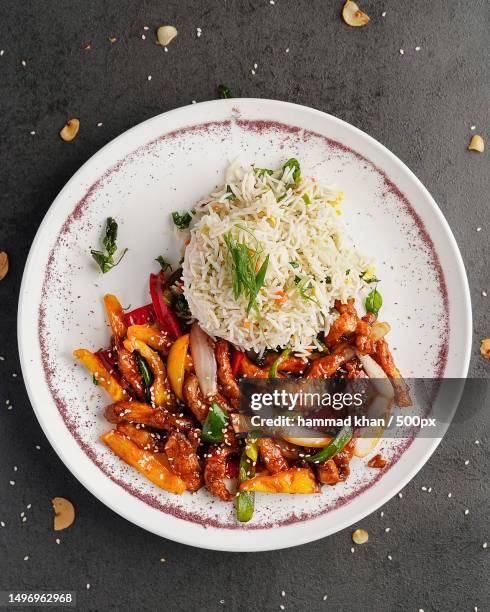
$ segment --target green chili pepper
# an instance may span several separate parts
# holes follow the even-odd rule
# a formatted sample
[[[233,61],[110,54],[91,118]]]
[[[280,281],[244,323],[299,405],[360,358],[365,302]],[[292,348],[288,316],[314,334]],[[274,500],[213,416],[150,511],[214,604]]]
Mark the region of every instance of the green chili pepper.
[[[270,368],[268,378],[277,378],[278,368],[283,361],[288,358],[292,350],[291,348],[285,348],[281,353],[275,360]]]
[[[239,466],[239,484],[255,476],[255,468],[258,452],[257,441],[252,442],[247,442],[246,446],[241,455]],[[237,519],[241,522],[247,522],[252,518],[254,510],[255,493],[252,491],[239,491],[236,500],[236,505]]]
[[[229,416],[216,402],[213,402],[210,408],[207,416],[203,424],[201,439],[205,442],[210,443],[217,443],[222,441],[224,436],[224,430],[228,424]]]
[[[316,454],[309,457],[305,457],[305,461],[312,463],[320,463],[330,458],[342,450],[352,438],[353,434],[353,428],[350,426],[344,426],[337,434],[333,441]]]
[[[142,376],[145,389],[145,394],[147,402],[151,404],[152,403],[151,394],[151,387],[154,379],[153,374],[144,358],[136,352],[133,352],[134,356]]]

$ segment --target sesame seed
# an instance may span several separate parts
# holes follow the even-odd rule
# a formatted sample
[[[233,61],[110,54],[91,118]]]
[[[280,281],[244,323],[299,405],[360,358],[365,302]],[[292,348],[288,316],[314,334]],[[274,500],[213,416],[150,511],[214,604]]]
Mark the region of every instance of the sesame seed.
[[[486,542],[485,541],[482,545],[482,548],[485,549],[488,547],[488,543]],[[4,526],[4,524],[2,521],[2,526]]]
[[[164,52],[168,52],[168,48],[166,47],[164,47]]]
[[[143,29],[146,31],[150,30],[149,29],[149,27],[147,26],[143,26]]]
[[[141,36],[142,40],[145,40],[146,38],[146,37],[143,33]]]
[[[36,450],[40,450],[41,449],[40,445],[37,445],[35,446]]]
[[[0,361],[5,361],[5,357],[4,356],[0,356]]]
[[[428,490],[429,494],[432,490],[432,487],[429,487]]]
[[[480,441],[479,440],[475,440],[475,444],[478,445],[480,444]]]
[[[88,584],[87,582],[86,589],[89,590],[91,586],[89,582]]]
[[[20,517],[24,517],[25,513],[23,512],[21,512],[20,515]]]
[[[3,56],[4,54],[4,50],[2,50],[4,49],[0,50],[0,56]]]
[[[273,5],[275,4],[275,0],[270,0],[270,4]]]
[[[384,517],[384,511],[381,511],[380,513],[380,517]]]
[[[152,80],[152,75],[148,75],[147,80],[150,81]]]
[[[381,16],[384,18],[386,15],[386,11],[382,12]]]
[[[35,135],[36,133],[33,129],[31,132],[30,130],[30,135]]]
[[[328,596],[327,595],[326,593],[323,597],[323,601],[326,601]]]
[[[9,483],[12,487],[13,486],[15,485],[15,481],[11,480],[10,479]]]
[[[403,494],[400,492],[399,491],[398,496],[400,499],[403,497]]]
[[[479,227],[476,228],[476,231],[479,232],[483,229],[479,226]]]
[[[427,487],[426,486],[422,486],[421,489],[423,491],[427,491]]]
[[[18,469],[17,466],[13,466],[13,471],[16,472],[17,472]]]
[[[467,465],[469,464],[469,460],[465,460],[464,464]]]
[[[251,72],[252,75],[255,75],[256,74],[255,70],[252,69]]]
[[[286,48],[285,52],[288,53],[289,53],[290,49],[288,48]]]
[[[416,52],[420,51],[421,47],[420,46],[416,46],[415,49],[415,51],[418,51]]]
[[[59,546],[60,542],[60,539],[58,538],[57,537],[55,541]]]
[[[24,558],[24,561],[27,561],[29,558],[30,557],[26,555]]]
[[[22,519],[22,522],[26,522],[27,518],[25,515]]]
[[[281,610],[285,610],[285,606],[282,604],[281,603],[279,607]]]
[[[97,127],[101,127],[103,124],[104,123],[101,122],[97,123]]]
[[[258,64],[256,63],[254,63],[254,69],[257,69],[258,68]]]
[[[450,491],[447,496],[449,498],[453,497],[452,496],[452,494]]]
[[[355,548],[353,547],[351,547],[351,553],[354,553],[355,552]]]
[[[386,533],[390,532],[390,527],[386,527],[385,530]]]
[[[404,53],[404,49],[400,49],[399,52],[401,55],[404,55],[405,51]]]
[[[0,521],[0,524],[2,528],[5,527],[5,523],[4,521]],[[484,549],[486,547],[484,543],[484,547],[483,545]]]
[[[392,556],[390,555],[388,555],[387,558],[389,561],[392,561]]]
[[[282,591],[281,592],[281,596],[284,597],[285,597],[286,594],[284,590]]]
[[[470,128],[472,131],[476,129],[476,126],[474,125],[473,124]]]
[[[31,509],[32,505],[33,504],[28,503],[30,504],[27,504],[26,508],[29,509]]]
[[[22,60],[21,63],[24,68],[26,65],[26,61],[24,60]]]
[[[166,559],[162,557],[161,559],[160,557],[160,562],[162,562],[162,563],[166,561]]]
[[[486,291],[482,291],[482,295],[483,297],[487,297],[487,292]]]
[[[465,509],[464,514],[467,515],[469,514],[469,509]]]
[[[16,378],[17,377],[17,373],[12,373],[12,377]]]

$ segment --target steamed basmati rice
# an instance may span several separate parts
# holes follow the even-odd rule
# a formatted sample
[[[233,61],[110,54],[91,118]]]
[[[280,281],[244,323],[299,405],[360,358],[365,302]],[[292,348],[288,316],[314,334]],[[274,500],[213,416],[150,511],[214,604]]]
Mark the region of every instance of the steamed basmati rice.
[[[320,332],[328,333],[331,324],[338,314],[334,309],[334,300],[344,301],[365,291],[374,269],[371,260],[355,249],[340,216],[341,192],[312,178],[302,177],[298,184],[294,183],[292,168],[280,169],[271,173],[253,167],[245,168],[233,165],[227,170],[226,183],[197,206],[190,227],[183,265],[184,292],[192,314],[209,335],[226,339],[241,349],[255,351],[261,355],[266,348],[290,347],[296,354],[320,348],[317,337]],[[247,297],[243,294],[235,300],[232,287],[232,263],[223,238],[230,232],[235,241],[243,243],[255,250],[260,243],[260,264],[269,254],[269,262],[264,284],[257,296],[258,313],[253,308],[247,317]],[[306,286],[303,295],[297,288]]]

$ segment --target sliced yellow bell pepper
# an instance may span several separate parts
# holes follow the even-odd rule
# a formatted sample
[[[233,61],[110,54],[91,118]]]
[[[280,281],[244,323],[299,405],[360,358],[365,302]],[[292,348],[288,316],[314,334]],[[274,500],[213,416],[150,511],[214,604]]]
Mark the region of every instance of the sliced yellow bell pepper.
[[[120,384],[116,378],[110,374],[95,354],[85,349],[78,349],[73,352],[73,355],[93,374],[94,380],[110,394],[114,401],[118,402],[123,400],[128,399],[128,394]]]
[[[147,362],[153,373],[154,377],[153,383],[151,387],[151,398],[153,403],[157,406],[165,405],[170,402],[170,394],[167,385],[167,378],[165,366],[157,352],[152,349],[144,342],[133,337],[124,341],[124,346],[129,352],[137,351]]]
[[[114,335],[119,339],[123,339],[126,335],[126,331],[127,329],[124,317],[124,313],[121,305],[117,297],[111,294],[106,294],[104,297],[104,304],[108,323]]]
[[[180,337],[173,343],[167,358],[167,373],[172,389],[179,399],[183,401],[183,395],[182,391],[185,371],[186,359],[189,343],[189,333]]]
[[[127,336],[130,339],[135,338],[144,342],[153,349],[166,353],[169,349],[172,343],[172,341],[167,333],[149,325],[132,325],[128,327]]]
[[[160,458],[156,454],[140,448],[133,441],[129,439],[122,433],[116,430],[111,430],[101,436],[101,440],[117,455],[123,460],[134,468],[159,487],[175,494],[182,494],[186,488],[184,481],[166,467]]]
[[[292,468],[279,472],[273,475],[259,475],[240,484],[240,491],[252,491],[268,493],[283,493],[294,494],[292,493],[307,494],[318,493],[320,489],[310,468]]]

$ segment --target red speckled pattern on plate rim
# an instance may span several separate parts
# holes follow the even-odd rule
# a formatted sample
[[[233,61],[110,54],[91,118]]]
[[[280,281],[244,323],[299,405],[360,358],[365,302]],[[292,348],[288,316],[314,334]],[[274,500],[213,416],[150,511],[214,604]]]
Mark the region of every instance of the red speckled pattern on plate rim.
[[[42,361],[45,377],[54,401],[67,427],[81,448],[103,473],[128,492],[154,508],[179,518],[210,527],[233,529],[264,529],[287,525],[315,518],[343,505],[379,481],[387,470],[395,464],[408,447],[412,444],[414,437],[408,439],[398,448],[389,465],[378,471],[376,476],[372,481],[357,488],[353,492],[314,512],[300,514],[293,512],[286,518],[256,525],[252,524],[225,523],[214,517],[206,517],[178,508],[150,494],[145,494],[112,473],[109,467],[101,461],[93,450],[81,437],[74,422],[70,420],[67,409],[54,384],[54,373],[48,361],[47,336],[49,335],[45,322],[45,304],[49,281],[54,272],[53,266],[55,254],[63,237],[70,233],[72,222],[81,219],[91,199],[113,175],[119,171],[125,163],[145,154],[158,142],[179,137],[187,133],[194,134],[229,128],[233,120],[223,120],[191,125],[166,133],[138,148],[112,166],[92,184],[64,222],[49,256],[45,271],[41,302],[39,307],[38,330]],[[369,167],[382,178],[385,190],[396,198],[397,203],[413,220],[425,249],[430,255],[430,262],[435,274],[436,284],[442,300],[444,315],[440,321],[441,341],[437,361],[434,365],[437,377],[443,377],[447,360],[447,351],[449,332],[449,307],[447,289],[443,271],[433,243],[421,218],[413,208],[407,198],[383,171],[368,159],[356,151],[317,132],[270,120],[247,120],[236,117],[233,122],[243,130],[262,134],[266,132],[282,133],[287,137],[293,136],[307,140],[312,137],[322,139],[331,150],[349,153]]]

